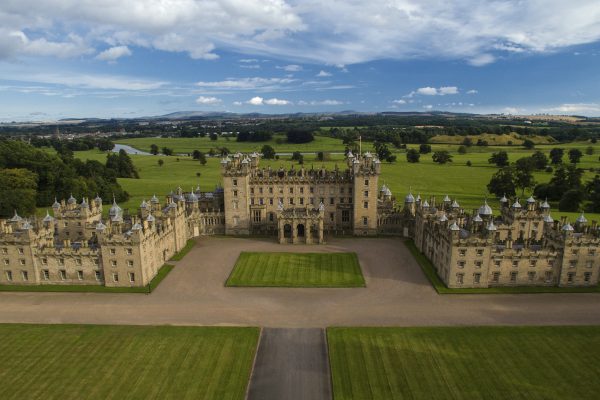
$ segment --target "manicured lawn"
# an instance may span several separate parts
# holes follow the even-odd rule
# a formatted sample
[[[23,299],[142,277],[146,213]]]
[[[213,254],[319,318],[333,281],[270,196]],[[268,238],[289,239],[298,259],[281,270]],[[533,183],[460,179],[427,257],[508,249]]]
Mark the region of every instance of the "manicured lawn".
[[[0,396],[3,400],[38,399],[116,399],[244,399],[260,331],[255,328],[108,326],[80,325],[0,325],[0,353],[2,357],[0,365]]]
[[[147,286],[141,287],[110,287],[94,285],[0,285],[0,291],[21,292],[84,292],[107,293],[151,293],[166,277],[175,266],[168,264],[164,264],[160,269],[157,274]]]
[[[225,286],[279,287],[364,287],[365,283],[357,257],[355,253],[264,253],[242,252],[239,257]]]
[[[334,400],[405,399],[558,399],[597,399],[600,391],[600,326],[592,327],[462,327],[440,328],[329,328],[327,332],[334,396]]]
[[[480,288],[448,288],[438,276],[432,263],[426,256],[419,251],[412,240],[408,240],[404,242],[420,266],[422,270],[432,285],[439,294],[507,294],[530,293],[600,293],[600,285],[585,287],[536,287],[520,286],[502,287]]]
[[[194,247],[196,242],[194,240],[190,239],[189,239],[184,247],[169,260],[174,261],[179,261]]]

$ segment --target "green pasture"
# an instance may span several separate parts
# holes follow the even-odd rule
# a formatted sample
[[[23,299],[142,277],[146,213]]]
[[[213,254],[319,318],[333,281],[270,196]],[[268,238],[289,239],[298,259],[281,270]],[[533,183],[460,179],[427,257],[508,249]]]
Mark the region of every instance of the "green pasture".
[[[396,151],[397,163],[383,163],[380,184],[386,183],[400,202],[411,188],[414,195],[419,193],[424,197],[436,196],[438,202],[447,194],[456,198],[460,205],[469,210],[479,207],[486,197],[493,208],[498,212],[498,203],[487,191],[486,185],[497,168],[489,164],[488,160],[493,152],[503,150],[508,152],[511,161],[530,155],[534,150],[540,150],[547,154],[554,146],[566,149],[579,148],[583,153],[590,144],[594,149],[594,155],[583,154],[579,167],[586,169],[584,181],[592,179],[596,172],[590,172],[589,168],[600,168],[600,145],[583,142],[553,145],[539,145],[533,150],[527,150],[519,146],[471,146],[466,154],[458,154],[458,145],[432,144],[432,150],[449,150],[453,156],[453,162],[445,165],[434,164],[430,154],[421,155],[420,163],[407,163],[404,151]],[[143,199],[149,199],[155,192],[160,198],[180,185],[186,192],[199,184],[202,190],[213,190],[221,181],[219,158],[210,158],[204,167],[188,156],[156,156],[130,155],[140,172],[141,179],[118,179],[124,188],[130,193],[131,199],[121,206],[132,209],[137,208]],[[319,167],[333,168],[337,165],[341,170],[346,165],[342,155],[330,155],[329,160],[324,162],[317,161],[315,155],[305,155],[305,168]],[[278,160],[261,160],[261,166],[279,168],[299,167],[297,163],[290,161],[290,156],[283,156]],[[95,150],[91,151],[76,152],[76,156],[85,159],[105,160],[107,154]],[[551,204],[553,208],[552,214],[555,219],[564,214],[574,221],[578,213],[557,212],[557,204]],[[537,182],[548,182],[551,178],[553,173],[535,172]],[[199,139],[167,139],[162,139],[173,148],[178,141],[192,142]],[[241,152],[249,152],[255,144],[247,143],[239,143]],[[317,147],[320,141],[335,141],[336,139],[317,137],[316,141],[309,145]],[[600,219],[600,215],[589,214],[588,219]],[[165,162],[162,167],[158,165],[159,158]],[[327,146],[310,150],[327,150]],[[153,138],[131,139],[132,140],[149,140]],[[418,145],[409,145],[408,148],[418,148]],[[300,144],[296,150],[304,151]],[[467,161],[471,161],[471,168],[466,165]],[[566,154],[563,161],[569,161]],[[528,197],[530,193],[525,193],[524,197]],[[188,151],[195,149],[189,146]]]
[[[0,366],[0,398],[5,400],[36,399],[116,399],[244,399],[259,335],[258,328],[117,326],[79,325],[14,325],[2,324],[0,328],[2,362]]]
[[[365,283],[357,257],[355,253],[264,253],[242,252],[239,257],[230,276],[226,282],[226,286],[279,287],[364,287]]]
[[[600,327],[568,327],[446,327],[424,328],[328,328],[327,333],[334,396],[336,400],[357,399],[366,400],[411,399],[415,400],[452,399],[524,399],[558,399],[597,399],[600,387]]]

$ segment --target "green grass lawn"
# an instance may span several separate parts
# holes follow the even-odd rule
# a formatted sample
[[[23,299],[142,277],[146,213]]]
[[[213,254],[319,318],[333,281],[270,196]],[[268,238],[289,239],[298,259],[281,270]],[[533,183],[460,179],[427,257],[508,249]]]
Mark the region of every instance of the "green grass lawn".
[[[504,146],[470,147],[467,154],[457,154],[458,145],[440,144],[432,144],[432,150],[449,150],[454,158],[452,163],[442,165],[434,164],[430,153],[422,155],[419,163],[407,163],[404,151],[395,151],[399,161],[393,164],[383,163],[380,184],[385,183],[392,191],[401,202],[411,188],[415,195],[420,192],[423,197],[436,196],[439,201],[447,194],[458,199],[459,204],[469,211],[480,206],[486,197],[493,208],[498,214],[498,202],[487,191],[487,185],[491,177],[497,170],[495,166],[488,164],[488,160],[493,152],[506,149],[511,161],[530,155],[535,150],[540,150],[547,154],[554,146],[566,149],[579,148],[583,153],[588,146],[594,147],[594,155],[584,155],[579,166],[587,170],[584,175],[584,182],[593,178],[595,173],[589,172],[589,168],[599,168],[600,143],[576,142],[564,144],[539,145],[533,150],[527,150],[519,146]],[[132,198],[121,207],[136,211],[143,199],[149,199],[154,193],[162,197],[180,185],[186,192],[200,184],[201,190],[213,190],[221,181],[220,158],[210,158],[204,167],[190,157],[184,156],[159,157],[155,156],[130,155],[140,173],[140,179],[119,179],[119,183],[130,193]],[[277,151],[344,151],[337,147],[342,142],[336,139],[317,136],[316,141],[305,145],[285,145],[290,147],[279,147],[274,145]],[[205,149],[196,145],[196,141],[201,144],[209,140],[205,138],[161,138],[160,146],[172,147],[179,151],[191,152],[194,148]],[[342,155],[331,155],[331,159],[325,162],[317,161],[315,156],[304,156],[305,168],[316,167],[335,168],[336,164],[341,168],[345,168],[345,162]],[[286,155],[279,160],[261,160],[261,166],[277,168],[281,166],[288,168],[293,164]],[[231,150],[248,152],[256,150],[262,143],[240,143],[230,140]],[[118,141],[146,150],[155,138],[137,138]],[[105,162],[106,154],[95,150],[74,153],[80,159],[92,159]],[[564,214],[573,221],[579,213],[558,212],[557,203],[551,204],[553,217],[558,218]],[[548,182],[552,177],[552,173],[536,172],[535,177],[539,183]],[[600,214],[588,214],[588,220],[600,219]],[[217,141],[217,145],[227,145],[221,138]],[[165,162],[162,167],[157,164],[159,158]],[[409,145],[408,148],[418,148],[418,145]],[[471,161],[472,167],[466,166],[467,161]],[[566,154],[563,161],[569,161]],[[38,211],[45,214],[45,208]]]
[[[97,285],[0,285],[0,291],[19,292],[82,292],[105,293],[151,293],[166,277],[172,270],[175,266],[168,264],[164,264],[160,269],[156,275],[147,286],[139,287],[109,287]]]
[[[487,400],[500,399],[597,399],[600,391],[600,326],[590,327],[468,327],[446,328],[328,328],[327,333],[334,399],[339,400],[358,399],[362,400],[375,399],[387,400],[394,399],[483,399]]]
[[[196,243],[194,239],[191,239],[187,240],[186,245],[177,253],[171,257],[170,261],[180,261],[188,252],[192,250]]]
[[[365,283],[357,257],[355,253],[264,253],[242,252],[239,257],[230,276],[226,282],[226,286],[279,287],[364,287]]]
[[[439,277],[434,266],[426,256],[419,251],[412,240],[408,240],[404,242],[419,264],[422,270],[438,294],[507,294],[530,293],[600,293],[600,285],[585,287],[551,287],[529,286],[514,286],[481,288],[448,288]]]
[[[0,352],[2,359],[0,366],[0,397],[5,400],[36,399],[116,399],[244,399],[259,335],[258,328],[107,326],[81,325],[0,325]]]

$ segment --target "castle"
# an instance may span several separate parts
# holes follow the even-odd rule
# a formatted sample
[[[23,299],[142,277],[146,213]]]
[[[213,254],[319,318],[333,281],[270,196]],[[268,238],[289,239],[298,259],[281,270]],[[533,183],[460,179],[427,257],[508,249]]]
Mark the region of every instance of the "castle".
[[[71,196],[68,200],[54,203],[52,216],[48,212],[44,218],[25,219],[16,214],[8,220],[0,220],[1,284],[25,285],[64,284],[101,285],[112,287],[140,287],[148,285],[163,264],[182,248],[189,238],[207,235],[262,235],[274,237],[281,243],[324,243],[326,235],[349,235],[360,236],[393,235],[412,238],[418,249],[431,260],[439,276],[448,287],[537,286],[584,286],[598,284],[600,265],[598,250],[600,242],[599,231],[595,221],[590,226],[582,213],[573,227],[564,218],[559,222],[552,219],[548,203],[529,198],[523,207],[516,199],[510,206],[507,198],[501,198],[501,215],[495,217],[487,202],[469,214],[448,196],[438,205],[434,197],[425,201],[410,194],[398,205],[386,185],[378,186],[382,163],[369,152],[362,155],[347,154],[347,168],[330,170],[299,167],[273,169],[260,167],[260,154],[226,156],[221,162],[223,185],[212,192],[201,192],[198,187],[186,193],[180,188],[166,196],[164,204],[155,196],[141,203],[136,213],[125,212],[114,202],[103,219],[103,202],[101,198],[77,200]]]

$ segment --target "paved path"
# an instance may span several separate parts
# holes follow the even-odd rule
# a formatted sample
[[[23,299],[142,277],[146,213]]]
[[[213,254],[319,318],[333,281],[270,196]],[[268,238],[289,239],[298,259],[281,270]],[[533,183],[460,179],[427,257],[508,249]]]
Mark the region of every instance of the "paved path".
[[[293,329],[267,328],[263,329],[249,389],[248,400],[264,400],[275,399],[298,400],[328,400],[332,398],[328,359],[326,347],[325,334],[323,329]]]
[[[177,266],[152,294],[62,293],[34,293],[0,292],[0,322],[50,323],[144,324],[203,325],[225,325],[301,328],[337,326],[404,326],[600,324],[600,294],[525,294],[503,295],[438,295],[431,286],[407,248],[396,238],[373,239],[367,238],[334,239],[325,245],[281,245],[272,240],[208,237],[199,239],[196,246]],[[352,251],[357,252],[368,287],[331,289],[321,288],[226,288],[224,283],[241,251],[276,251],[321,252]]]

